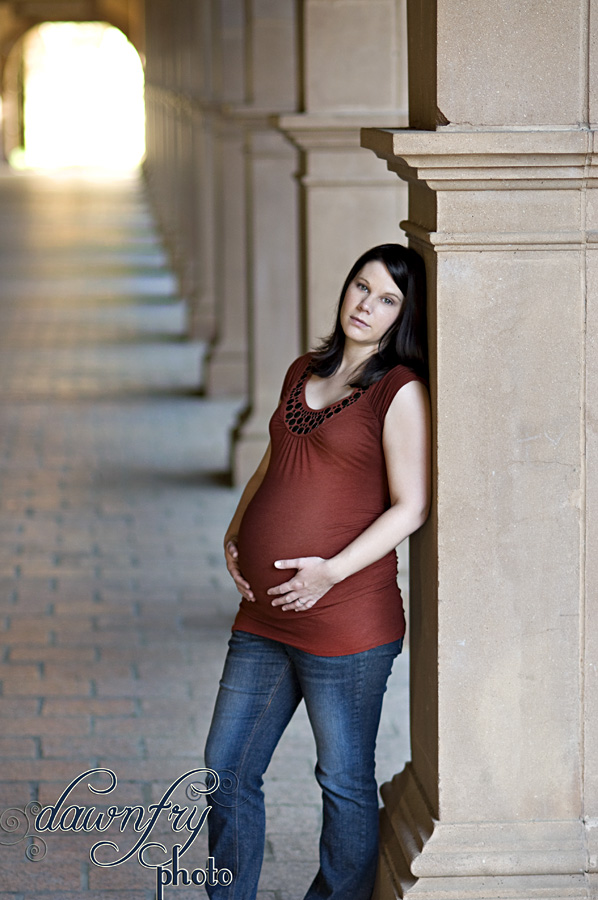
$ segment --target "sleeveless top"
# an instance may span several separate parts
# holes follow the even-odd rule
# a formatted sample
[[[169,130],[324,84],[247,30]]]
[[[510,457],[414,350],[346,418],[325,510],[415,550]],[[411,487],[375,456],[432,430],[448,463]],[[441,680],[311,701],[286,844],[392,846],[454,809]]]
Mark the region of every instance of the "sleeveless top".
[[[309,353],[291,364],[284,381],[280,404],[270,420],[271,456],[266,475],[244,513],[238,535],[239,565],[256,598],[254,602],[242,600],[232,629],[257,634],[323,657],[357,653],[403,637],[405,624],[401,595],[397,585],[397,563],[395,550],[332,587],[312,608],[297,613],[272,606],[266,590],[289,579],[296,571],[275,569],[274,560],[310,556],[329,558],[337,554],[377,519],[390,505],[386,468],[381,439],[385,415],[398,390],[412,380],[424,381],[401,364],[387,373],[381,380],[317,411],[306,406],[305,384],[311,374]]]

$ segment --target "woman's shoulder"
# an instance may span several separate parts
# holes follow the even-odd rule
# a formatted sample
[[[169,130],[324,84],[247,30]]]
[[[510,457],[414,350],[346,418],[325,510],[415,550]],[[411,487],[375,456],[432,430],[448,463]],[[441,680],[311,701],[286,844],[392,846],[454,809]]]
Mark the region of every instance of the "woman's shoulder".
[[[311,353],[306,353],[297,358],[292,362],[287,371],[284,380],[281,394],[283,395],[291,389],[305,371],[311,361],[312,355]]]
[[[378,418],[383,421],[390,405],[399,390],[407,384],[414,381],[419,382],[427,386],[426,380],[409,367],[399,364],[385,373],[378,381],[371,385],[366,394],[369,402]]]

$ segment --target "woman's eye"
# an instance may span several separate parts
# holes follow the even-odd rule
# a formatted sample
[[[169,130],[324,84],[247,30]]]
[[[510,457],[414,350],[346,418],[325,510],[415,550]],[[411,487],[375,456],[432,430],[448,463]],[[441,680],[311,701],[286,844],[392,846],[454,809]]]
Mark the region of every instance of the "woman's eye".
[[[383,300],[384,303],[389,305],[393,305],[394,304],[394,300],[393,299],[388,297],[384,297]]]
[[[361,283],[358,282],[357,285],[358,289],[363,291],[366,292],[368,291],[368,287],[365,284]]]

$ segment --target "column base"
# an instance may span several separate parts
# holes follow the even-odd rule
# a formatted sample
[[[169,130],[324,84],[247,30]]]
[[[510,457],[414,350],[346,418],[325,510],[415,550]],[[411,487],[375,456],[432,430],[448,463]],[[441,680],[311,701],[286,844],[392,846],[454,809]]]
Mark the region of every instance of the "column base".
[[[586,858],[583,821],[554,821],[447,823],[433,819],[421,788],[409,763],[404,771],[381,789],[385,805],[381,813],[380,834],[381,846],[378,877],[373,900],[420,897],[430,900],[547,900],[589,900],[593,895],[585,870]]]

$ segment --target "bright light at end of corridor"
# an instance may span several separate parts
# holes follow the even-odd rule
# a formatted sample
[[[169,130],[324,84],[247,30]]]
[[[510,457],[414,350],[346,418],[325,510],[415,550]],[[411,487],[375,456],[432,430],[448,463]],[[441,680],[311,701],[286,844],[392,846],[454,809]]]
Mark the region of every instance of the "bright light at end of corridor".
[[[131,168],[139,164],[145,150],[143,93],[144,77],[139,55],[121,31],[104,23],[43,23],[26,35],[24,47],[25,81],[24,115],[25,129],[25,150],[16,151],[10,162],[20,167],[54,168],[76,166]]]

